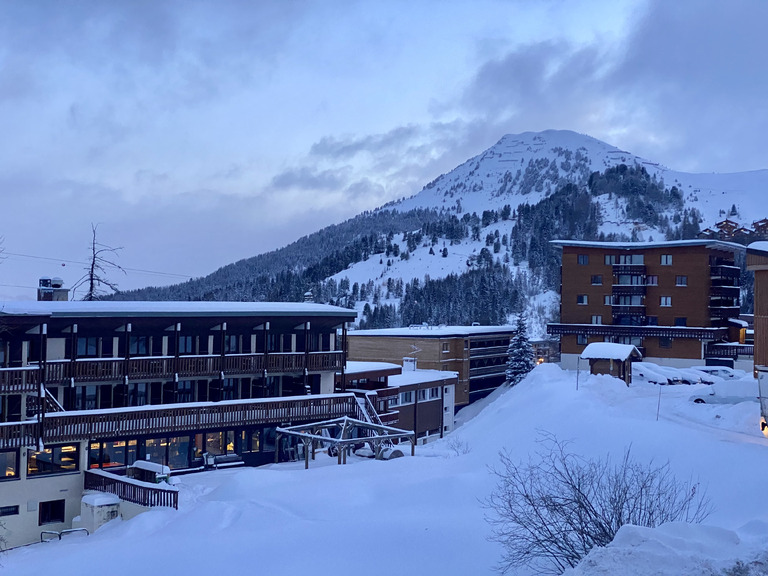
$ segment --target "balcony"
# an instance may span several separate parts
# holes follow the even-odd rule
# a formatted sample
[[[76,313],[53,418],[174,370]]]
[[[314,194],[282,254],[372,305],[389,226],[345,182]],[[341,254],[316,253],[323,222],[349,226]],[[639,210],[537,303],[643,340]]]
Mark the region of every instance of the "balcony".
[[[740,286],[724,285],[713,285],[710,289],[710,297],[740,298]]]
[[[86,470],[84,476],[84,490],[94,490],[114,494],[122,500],[148,507],[157,506],[164,506],[178,509],[178,488],[166,485],[150,485],[144,482],[130,481],[123,477],[99,470]]]
[[[620,316],[646,316],[646,307],[642,305],[612,305],[612,315],[614,319]]]
[[[316,395],[264,399],[164,405],[91,411],[61,412],[45,416],[42,425],[35,421],[7,423],[0,424],[0,448],[16,448],[36,445],[39,436],[46,442],[69,442],[87,440],[126,438],[144,434],[150,430],[158,435],[244,427],[245,426],[317,421],[347,416],[355,418],[360,417],[360,409],[353,394]]]
[[[710,320],[726,320],[730,318],[738,318],[740,313],[740,306],[709,306],[710,314]]]
[[[341,370],[343,358],[342,351],[329,352],[249,354],[164,357],[109,358],[47,361],[45,365],[45,383],[54,385],[118,383],[126,379],[136,381],[157,381],[172,380],[177,377],[184,379],[220,377],[223,372],[225,376],[260,375],[265,371],[275,373],[297,373],[306,370],[312,372]],[[38,365],[24,367],[0,369],[0,394],[36,392],[42,370]]]
[[[492,375],[505,374],[506,368],[506,363],[496,365],[479,367],[475,368],[470,368],[470,378]]]
[[[747,356],[751,357],[755,354],[753,345],[728,343],[721,343],[713,344],[711,343],[706,345],[705,350],[705,357],[737,359],[740,356]]]
[[[740,278],[740,268],[735,266],[727,265],[716,265],[710,267],[710,276],[712,280],[732,279],[736,279]]]
[[[612,268],[613,274],[614,276],[621,275],[646,275],[646,268],[644,264],[614,264]]]
[[[612,296],[635,295],[646,295],[646,285],[617,284],[612,285]]]

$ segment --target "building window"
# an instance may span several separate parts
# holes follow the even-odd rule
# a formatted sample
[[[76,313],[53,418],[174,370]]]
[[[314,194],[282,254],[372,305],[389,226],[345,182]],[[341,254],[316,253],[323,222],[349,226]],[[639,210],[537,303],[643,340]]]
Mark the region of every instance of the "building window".
[[[656,275],[648,275],[646,278],[646,285],[651,286],[658,286],[658,276]]]
[[[39,507],[39,525],[64,522],[65,516],[65,500],[57,500],[40,502]]]
[[[591,278],[591,284],[594,285],[602,285],[602,275],[592,275]]]
[[[399,403],[399,394],[398,396],[397,394],[390,397],[388,403],[390,408],[397,407]]]
[[[672,265],[672,255],[670,254],[662,254],[660,258],[660,264],[663,265]]]
[[[656,316],[647,316],[646,321],[647,321],[647,325],[652,326],[657,326],[658,324],[658,317]]]
[[[676,286],[688,286],[687,282],[688,278],[686,275],[677,275],[676,278]]]
[[[440,397],[440,388],[438,387],[434,387],[430,389],[430,393],[429,395],[430,399],[435,399]]]
[[[418,400],[421,401],[427,400],[427,390],[425,389],[421,389],[419,390],[418,391]]]
[[[146,336],[131,336],[129,349],[132,356],[146,356],[148,353],[148,345],[147,347],[148,339]]]
[[[611,304],[612,306],[612,299],[611,295],[604,295],[604,305],[610,306]]]
[[[671,346],[671,338],[667,337],[659,337],[659,347],[662,348],[670,348]]]
[[[660,306],[663,307],[671,307],[672,305],[671,300],[671,296],[661,296],[660,299]]]
[[[1,451],[0,454],[0,480],[17,478],[19,477],[18,454],[17,450]]]
[[[605,254],[604,259],[605,265],[613,265],[617,263],[617,256],[615,255],[611,255]]]
[[[238,339],[237,335],[225,335],[224,341],[225,353],[233,353],[233,354],[238,352]]]
[[[592,315],[591,320],[592,320],[591,323],[594,324],[602,324],[602,315]]]
[[[676,326],[680,326],[682,327],[687,326],[687,318],[685,317],[676,317],[674,320],[674,325]]]
[[[577,344],[580,345],[585,345],[588,343],[588,339],[586,335],[582,334],[578,334],[577,337]]]
[[[411,403],[413,402],[413,393],[412,391],[408,391],[406,392],[401,392],[399,396],[399,404],[401,405]]]
[[[449,351],[449,343],[445,342],[446,343],[442,343],[442,352],[444,353],[448,353]]]
[[[179,336],[179,351],[178,349],[179,354],[194,354],[193,345],[193,340],[192,336]]]
[[[41,451],[29,451],[27,459],[27,476],[44,475],[79,471],[79,444],[71,444],[48,447]]]
[[[625,265],[630,264],[644,264],[644,254],[622,254],[617,257],[616,263]]]
[[[17,515],[19,514],[19,505],[9,505],[7,506],[0,506],[0,517],[6,516]]]
[[[586,254],[578,254],[578,264],[581,265],[588,265],[589,263],[589,256]]]
[[[577,295],[577,304],[580,305],[587,305],[588,303],[588,296],[583,294],[579,295]]]
[[[77,357],[98,357],[98,337],[77,337]]]

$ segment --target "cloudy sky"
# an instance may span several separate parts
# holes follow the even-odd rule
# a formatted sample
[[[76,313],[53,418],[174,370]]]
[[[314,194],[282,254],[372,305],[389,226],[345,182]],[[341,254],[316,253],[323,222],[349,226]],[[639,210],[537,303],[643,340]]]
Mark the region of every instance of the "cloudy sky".
[[[106,1],[0,0],[0,188],[5,259],[0,266],[0,299],[32,298],[39,275],[61,276],[70,286],[82,275],[93,224],[97,224],[99,241],[121,249],[119,261],[129,274],[113,278],[124,288],[163,284],[204,275],[225,264],[274,249],[322,227],[418,191],[427,182],[494,144],[504,134],[553,128],[577,130],[678,170],[730,172],[768,168],[768,34],[768,2],[757,0],[593,0],[351,1]]]

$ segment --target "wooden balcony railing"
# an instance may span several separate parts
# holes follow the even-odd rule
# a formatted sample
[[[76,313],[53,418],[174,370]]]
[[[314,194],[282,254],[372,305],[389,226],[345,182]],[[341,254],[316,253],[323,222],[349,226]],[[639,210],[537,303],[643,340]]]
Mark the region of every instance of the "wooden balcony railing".
[[[747,344],[720,343],[716,344],[707,344],[705,347],[705,357],[728,358],[735,359],[739,356],[748,356],[750,357],[754,355],[754,346]]]
[[[84,490],[95,490],[114,494],[122,500],[149,507],[162,506],[178,509],[178,489],[168,485],[156,485],[127,478],[99,470],[86,470],[84,476]]]
[[[222,372],[228,377],[248,374],[259,375],[264,371],[281,373],[290,372],[341,370],[343,355],[341,351],[326,351],[328,352],[249,354],[189,356],[137,357],[128,360],[121,358],[108,358],[68,360],[54,360],[46,362],[44,383],[57,385],[108,383],[119,383],[127,378],[134,381],[173,380],[177,374],[180,379],[219,377]],[[35,392],[41,379],[41,368],[37,365],[22,367],[0,369],[0,394],[23,393]]]
[[[38,367],[22,367],[20,368],[0,368],[0,394],[10,394],[33,393],[37,391],[40,380],[40,371]]]
[[[255,425],[278,424],[289,422],[307,422],[337,418],[345,416],[358,417],[360,409],[352,393],[346,394],[308,396],[184,404],[150,406],[91,411],[61,412],[45,416],[42,434],[44,442],[66,442],[105,438],[124,438],[150,433],[159,435],[184,432],[214,430]],[[39,424],[34,422],[0,424],[0,448],[14,448],[36,444],[39,432]]]

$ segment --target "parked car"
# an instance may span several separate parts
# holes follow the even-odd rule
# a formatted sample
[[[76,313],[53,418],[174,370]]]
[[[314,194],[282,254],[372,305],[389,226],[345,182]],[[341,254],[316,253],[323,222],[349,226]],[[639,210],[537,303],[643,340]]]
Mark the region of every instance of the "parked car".
[[[663,385],[672,384],[668,377],[655,370],[656,365],[644,362],[632,362],[632,375],[633,379],[638,379],[638,378],[650,383]]]
[[[738,379],[721,380],[710,387],[697,394],[695,394],[690,398],[693,402],[701,404],[736,404],[749,401],[758,401],[759,393],[757,381],[753,378],[749,377]]]
[[[746,372],[728,367],[724,366],[694,366],[691,368],[725,379],[729,379],[742,378],[747,376]]]

